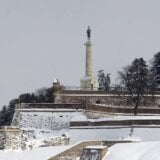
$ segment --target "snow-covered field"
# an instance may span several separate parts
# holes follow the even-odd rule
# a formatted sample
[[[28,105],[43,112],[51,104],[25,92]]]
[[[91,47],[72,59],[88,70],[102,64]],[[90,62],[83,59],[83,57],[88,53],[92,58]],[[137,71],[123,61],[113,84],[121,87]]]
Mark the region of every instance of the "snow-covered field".
[[[0,151],[0,160],[46,160],[59,153],[65,150],[71,146],[55,146],[53,147],[43,147],[34,149],[30,151]]]
[[[109,139],[109,140],[113,139],[117,139],[119,140],[128,138],[130,136],[135,137],[133,138],[139,139],[142,141],[160,141],[160,127],[156,128],[141,128],[137,127],[133,128],[128,127],[120,128],[112,128],[108,127],[110,128],[91,129],[73,129],[69,130],[68,135],[69,133],[70,139],[70,143],[73,144],[77,142],[77,141],[88,140],[105,140]]]
[[[115,128],[110,126],[110,127],[105,126],[99,128],[99,127],[95,128],[89,127],[85,129],[80,128],[74,129],[69,129],[69,122],[72,121],[84,121],[88,120],[92,121],[111,120],[119,120],[140,119],[160,119],[160,116],[156,115],[157,116],[123,116],[107,115],[109,116],[94,115],[92,120],[90,117],[86,116],[86,114],[81,111],[71,110],[65,110],[65,112],[62,111],[64,110],[55,110],[55,112],[52,110],[45,110],[45,112],[43,112],[39,108],[38,112],[37,112],[31,110],[28,112],[22,110],[20,113],[18,118],[20,127],[26,130],[30,130],[30,132],[33,136],[34,133],[35,138],[38,139],[46,137],[55,136],[59,136],[67,132],[67,133],[70,137],[70,142],[71,144],[84,140],[91,140],[98,139],[102,140],[107,139],[119,139],[129,136],[127,135],[132,135],[141,139],[145,141],[151,141],[160,140],[160,136],[159,138],[160,132],[160,126],[156,126],[157,127],[155,128],[147,128],[127,127],[129,128],[123,126]],[[155,127],[155,126],[149,126],[151,127]]]
[[[130,144],[117,144],[111,147],[107,156],[106,160],[126,160],[125,158],[132,160],[158,160],[158,151],[160,154],[160,142],[155,142],[160,140],[160,126],[156,126],[142,127],[136,126],[132,127],[128,126],[120,126],[116,127],[108,126],[100,126],[96,128],[89,127],[85,129],[83,128],[75,128],[69,129],[69,121],[84,121],[88,120],[92,121],[111,120],[117,120],[140,119],[160,119],[160,116],[157,115],[155,116],[150,115],[146,116],[112,116],[114,115],[104,116],[96,115],[96,117],[91,118],[87,116],[82,112],[64,111],[66,112],[53,112],[48,110],[44,112],[40,111],[39,112],[33,111],[26,112],[22,111],[19,115],[18,119],[19,123],[18,126],[27,131],[28,131],[28,134],[34,135],[33,139],[40,140],[45,139],[50,137],[59,136],[65,133],[70,136],[70,145],[85,140],[97,140],[118,139],[118,140],[122,139],[126,139],[130,138],[138,140],[145,141],[140,143]],[[61,152],[70,146],[54,146],[52,147],[47,147],[35,148],[29,151],[0,151],[0,160],[33,160],[31,159],[45,160]]]
[[[141,143],[137,143],[119,144],[113,145],[109,150],[104,160],[137,160],[160,160],[160,142],[139,142]]]
[[[29,133],[35,136],[35,138],[41,138],[53,136],[59,136],[66,132],[70,136],[70,140],[72,144],[82,140],[104,139],[117,139],[126,137],[130,134],[132,134],[137,137],[139,138],[139,137],[143,140],[155,140],[155,137],[160,140],[159,136],[160,132],[160,128],[134,128],[133,132],[130,127],[126,128],[126,126],[121,126],[121,128],[99,128],[99,127],[92,129],[92,127],[88,127],[87,129],[78,128],[80,129],[69,129],[69,122],[72,121],[84,121],[88,120],[92,121],[111,120],[119,120],[140,119],[160,119],[160,116],[156,115],[156,116],[119,116],[112,115],[106,116],[97,115],[92,119],[85,114],[85,113],[81,111],[71,110],[65,110],[65,112],[62,110],[51,110],[45,110],[45,112],[39,109],[38,112],[37,112],[30,110],[27,112],[22,110],[19,115],[18,117],[19,125],[20,128],[31,131]]]

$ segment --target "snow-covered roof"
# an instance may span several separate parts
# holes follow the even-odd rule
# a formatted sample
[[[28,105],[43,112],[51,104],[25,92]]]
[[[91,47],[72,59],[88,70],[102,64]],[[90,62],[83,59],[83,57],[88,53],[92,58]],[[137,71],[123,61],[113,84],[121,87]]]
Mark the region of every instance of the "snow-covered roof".
[[[103,160],[128,160],[126,159],[133,160],[160,160],[160,155],[159,157],[160,149],[160,142],[142,142],[138,143],[133,143],[121,144],[117,144],[111,147]]]

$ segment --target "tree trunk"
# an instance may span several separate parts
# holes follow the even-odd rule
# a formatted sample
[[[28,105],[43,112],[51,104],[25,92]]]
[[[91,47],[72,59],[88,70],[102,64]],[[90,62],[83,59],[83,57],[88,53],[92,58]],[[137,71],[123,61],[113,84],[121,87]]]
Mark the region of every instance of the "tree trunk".
[[[137,115],[138,113],[138,104],[136,104],[136,106],[134,108],[134,115]]]

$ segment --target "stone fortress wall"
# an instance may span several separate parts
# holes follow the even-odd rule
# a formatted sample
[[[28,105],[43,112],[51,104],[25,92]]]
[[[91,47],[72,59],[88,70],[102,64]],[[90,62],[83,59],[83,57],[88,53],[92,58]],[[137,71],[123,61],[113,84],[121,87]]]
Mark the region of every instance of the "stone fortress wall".
[[[69,143],[69,137],[65,135],[60,136],[56,136],[47,138],[44,138],[41,142],[32,137],[31,139],[31,135],[29,136],[30,133],[26,130],[20,129],[19,127],[11,126],[3,126],[5,127],[0,127],[0,150],[30,150],[34,148],[35,147],[55,146],[64,145],[68,145]],[[33,136],[35,136],[34,133]]]
[[[90,104],[96,104],[94,103],[101,104],[105,104],[113,106],[128,106],[131,104],[128,104],[125,98],[122,97],[128,96],[126,92],[108,91],[109,92],[101,91],[93,91],[75,90],[62,90],[59,94],[60,99],[60,103],[78,103],[85,104],[83,103]],[[144,103],[140,105],[146,106],[152,104],[159,105],[160,103],[160,92],[157,92],[153,95],[147,95],[147,103]]]
[[[17,127],[0,127],[0,149],[16,150],[21,149],[19,148],[23,147],[22,140],[23,139],[22,135],[22,131]]]
[[[58,93],[58,101],[55,103],[22,103],[17,105],[15,109],[37,109],[35,108],[42,109],[42,110],[46,108],[49,109],[83,109],[89,111],[99,112],[110,113],[133,113],[133,106],[127,103],[127,101],[123,98],[122,97],[124,93],[122,94],[121,95],[114,91],[109,92],[99,91],[93,91],[73,90],[60,90],[62,91]],[[154,96],[152,95],[147,95],[147,102],[143,103],[139,106],[138,113],[148,113],[159,114],[160,112],[160,94],[158,91]],[[19,110],[15,111],[18,112],[18,111]]]

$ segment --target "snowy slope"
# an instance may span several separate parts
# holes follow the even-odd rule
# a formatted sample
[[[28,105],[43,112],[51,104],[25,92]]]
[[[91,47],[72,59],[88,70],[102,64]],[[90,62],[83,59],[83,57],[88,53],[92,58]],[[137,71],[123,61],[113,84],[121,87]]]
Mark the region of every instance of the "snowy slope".
[[[160,151],[160,142],[137,142],[139,143],[117,144],[111,147],[106,155],[103,160],[147,160],[160,160],[160,155],[159,157]],[[33,160],[37,159],[38,160],[46,160],[51,157],[71,147],[69,146],[58,146],[54,147],[46,147],[34,149],[30,151],[16,151],[18,152],[10,151],[0,151],[0,159],[3,160]]]
[[[91,121],[107,121],[118,120],[116,121],[125,120],[160,120],[160,115],[155,115],[157,116],[153,115],[147,115],[143,116],[145,115],[138,116],[140,115],[136,116],[126,116],[112,115],[113,116],[104,117],[100,117],[96,119],[88,119]]]
[[[122,144],[117,144],[113,146],[109,149],[109,151],[104,159],[105,160],[138,160],[160,160],[160,142],[142,142],[138,143],[134,143]]]
[[[33,129],[51,130],[60,130],[65,128],[69,128],[70,122],[71,121],[80,120],[78,119],[85,120],[86,120],[86,116],[82,113],[84,112],[77,112],[63,111],[55,112],[52,110],[47,111],[47,110],[43,112],[41,111],[31,111],[27,112],[22,110],[22,111],[19,112],[18,117],[16,117],[16,121],[18,122],[16,125],[21,128]]]
[[[68,148],[70,147],[68,146],[56,146],[52,147],[45,147],[34,149],[30,151],[0,151],[0,160],[46,160],[59,153],[67,149]]]

